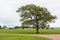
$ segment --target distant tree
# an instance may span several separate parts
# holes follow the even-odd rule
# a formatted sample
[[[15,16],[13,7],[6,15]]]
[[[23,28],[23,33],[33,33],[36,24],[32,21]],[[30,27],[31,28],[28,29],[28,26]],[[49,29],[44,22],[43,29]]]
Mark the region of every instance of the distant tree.
[[[46,28],[46,29],[50,29],[48,24]]]
[[[13,28],[7,28],[10,29],[15,29]]]
[[[47,23],[52,22],[56,19],[56,16],[51,15],[49,11],[48,12],[47,8],[37,6],[33,4],[28,4],[30,5],[21,6],[23,7],[18,8],[17,12],[19,12],[21,18],[22,24],[22,25],[27,26],[25,25],[29,26],[33,26],[36,27],[37,30],[36,33],[39,33],[39,27],[45,28]]]
[[[15,26],[15,30],[16,29],[22,28],[19,26]]]
[[[3,26],[3,29],[6,29],[7,27],[8,26]]]
[[[55,28],[50,28],[53,30]]]
[[[50,28],[45,28],[48,29]]]
[[[22,25],[21,27],[22,29],[27,28],[33,28],[27,25]]]
[[[1,30],[1,25],[0,28]]]

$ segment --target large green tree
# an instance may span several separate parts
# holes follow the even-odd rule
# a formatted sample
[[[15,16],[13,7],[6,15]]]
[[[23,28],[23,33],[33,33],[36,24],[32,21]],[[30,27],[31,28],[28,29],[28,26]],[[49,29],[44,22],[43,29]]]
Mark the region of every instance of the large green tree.
[[[19,8],[18,9],[17,11],[20,15],[22,23],[22,26],[32,26],[30,27],[34,26],[37,30],[36,33],[39,33],[39,29],[40,27],[44,28],[47,27],[47,24],[50,25],[47,23],[52,22],[56,19],[56,16],[51,15],[49,11],[48,12],[47,8],[37,6],[33,4],[28,4],[30,5],[26,5]]]

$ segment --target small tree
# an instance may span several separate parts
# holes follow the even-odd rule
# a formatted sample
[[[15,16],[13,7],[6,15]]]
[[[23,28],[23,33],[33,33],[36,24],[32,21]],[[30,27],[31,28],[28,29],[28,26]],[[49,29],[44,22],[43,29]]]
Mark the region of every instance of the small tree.
[[[0,28],[1,30],[1,25]]]
[[[6,29],[7,27],[8,26],[3,26],[3,29]]]
[[[37,6],[33,4],[28,4],[30,5],[21,6],[23,7],[18,8],[17,12],[19,12],[21,18],[22,24],[22,25],[27,26],[25,25],[29,26],[33,26],[36,27],[37,30],[36,33],[39,33],[39,27],[45,28],[47,23],[52,22],[56,19],[56,16],[51,15],[49,11],[48,12],[47,8]],[[42,24],[42,25],[41,26],[41,24]]]
[[[16,26],[15,25],[15,29],[21,28],[22,27]]]

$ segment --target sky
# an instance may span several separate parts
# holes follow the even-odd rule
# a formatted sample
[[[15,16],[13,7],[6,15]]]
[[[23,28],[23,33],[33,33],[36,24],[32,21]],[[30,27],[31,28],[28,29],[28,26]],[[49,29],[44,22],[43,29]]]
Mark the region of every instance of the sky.
[[[60,5],[60,0],[0,0],[0,25],[2,26],[7,25],[5,26],[10,27],[21,26],[20,18],[18,13],[16,11],[19,7],[30,4],[34,4],[38,6],[47,8],[50,12],[51,14],[57,16],[56,22],[54,23],[50,23],[50,27],[60,27],[60,7],[59,3]]]

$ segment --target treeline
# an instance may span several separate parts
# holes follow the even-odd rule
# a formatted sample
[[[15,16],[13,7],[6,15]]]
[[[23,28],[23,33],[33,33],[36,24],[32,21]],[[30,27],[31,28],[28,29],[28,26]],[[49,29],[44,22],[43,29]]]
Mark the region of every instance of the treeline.
[[[36,27],[31,27],[23,26],[25,27],[21,26],[15,26],[15,29],[19,29],[20,28],[24,29],[27,28],[31,28],[36,29]],[[40,27],[39,29],[53,29],[55,28],[50,28],[48,27],[44,28]]]
[[[8,27],[6,26],[0,26],[0,29],[6,29]]]
[[[24,29],[28,28],[26,29],[31,28],[36,29],[36,27],[32,27],[22,26],[16,26],[13,28],[7,28],[7,26],[2,26],[4,27],[0,26],[0,29]],[[50,27],[44,28],[40,27],[39,29],[55,29],[53,28],[48,28]]]

